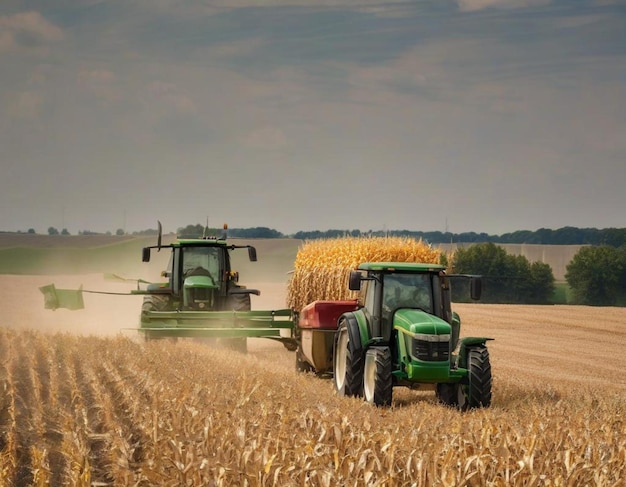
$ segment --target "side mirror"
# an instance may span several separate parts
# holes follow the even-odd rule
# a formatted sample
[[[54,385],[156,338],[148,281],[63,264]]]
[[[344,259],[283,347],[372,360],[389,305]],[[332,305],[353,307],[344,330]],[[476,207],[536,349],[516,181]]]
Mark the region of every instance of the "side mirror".
[[[470,296],[472,300],[478,300],[481,298],[482,290],[482,281],[481,277],[470,277]]]
[[[150,248],[148,247],[144,247],[142,253],[142,262],[149,262],[150,260]]]
[[[248,247],[249,260],[252,262],[256,262],[257,260],[257,256],[255,247]]]
[[[357,270],[357,271],[353,270],[350,274],[349,279],[349,289],[352,291],[359,291],[361,288],[361,284],[362,276],[361,272]]]

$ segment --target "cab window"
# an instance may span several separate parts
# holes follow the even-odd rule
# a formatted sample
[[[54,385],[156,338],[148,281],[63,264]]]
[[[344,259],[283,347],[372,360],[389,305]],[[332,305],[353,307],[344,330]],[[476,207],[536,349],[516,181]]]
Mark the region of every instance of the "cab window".
[[[433,313],[432,291],[432,287],[429,274],[410,274],[392,273],[384,276],[384,288],[383,307],[391,312],[399,308],[419,308],[429,313]]]
[[[187,247],[184,249],[183,260],[183,264],[182,268],[184,277],[193,272],[206,271],[215,279],[219,278],[219,271],[220,267],[219,262],[219,249],[214,247]]]

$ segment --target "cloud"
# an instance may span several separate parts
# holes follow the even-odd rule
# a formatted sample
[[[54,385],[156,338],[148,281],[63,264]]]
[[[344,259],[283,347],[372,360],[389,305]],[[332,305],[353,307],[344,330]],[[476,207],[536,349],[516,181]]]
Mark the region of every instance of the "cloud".
[[[501,8],[505,9],[524,8],[549,4],[553,0],[457,0],[460,10],[468,12],[471,11],[476,11],[488,8]]]
[[[115,74],[111,71],[106,69],[82,69],[78,74],[78,84],[86,91],[93,94],[96,98],[110,102],[122,100],[122,94],[118,92],[115,86],[116,78]]]
[[[243,143],[248,146],[256,148],[269,149],[275,149],[283,147],[287,144],[287,138],[284,132],[280,128],[273,126],[265,126],[251,132],[244,138]]]
[[[39,52],[47,47],[49,44],[60,41],[64,38],[64,33],[61,29],[45,19],[38,11],[29,11],[7,16],[0,16],[0,52],[31,52],[29,51]]]
[[[264,8],[268,9],[289,7],[323,9],[347,9],[359,11],[365,11],[386,13],[387,6],[396,7],[401,4],[410,5],[414,4],[414,0],[290,0],[266,0],[262,2],[255,0],[211,0],[203,2],[190,2],[186,0],[137,0],[134,4],[145,6],[152,11],[169,12],[182,16],[220,13],[224,11],[249,8]]]
[[[41,114],[41,108],[43,104],[43,97],[41,93],[36,91],[23,91],[16,94],[9,104],[8,110],[9,114],[12,118],[26,120],[31,120],[39,118]]]
[[[180,92],[174,84],[161,81],[153,81],[148,86],[147,91],[152,97],[179,114],[192,114],[196,113],[196,106],[192,99],[187,95]]]

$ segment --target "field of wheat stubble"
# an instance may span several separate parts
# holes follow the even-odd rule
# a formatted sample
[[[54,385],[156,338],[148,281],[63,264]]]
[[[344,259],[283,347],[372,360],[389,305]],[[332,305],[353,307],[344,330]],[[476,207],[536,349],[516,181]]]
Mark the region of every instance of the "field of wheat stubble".
[[[3,316],[0,337],[0,485],[147,485],[414,486],[523,486],[626,485],[626,386],[621,359],[626,341],[626,309],[561,306],[529,306],[462,304],[455,306],[463,321],[463,335],[494,337],[489,344],[494,379],[492,408],[461,413],[437,404],[433,392],[396,389],[391,409],[375,409],[357,399],[337,397],[329,380],[295,373],[293,354],[274,342],[252,339],[247,356],[190,341],[142,343],[131,329],[137,322],[139,306],[136,297],[86,295],[86,311],[45,311],[37,287],[49,283],[50,276],[0,276]],[[284,307],[285,285],[274,282],[258,282],[262,295],[253,299],[255,309]],[[118,290],[95,276],[80,276],[85,286]],[[76,282],[76,276],[56,276],[53,281],[61,285]]]

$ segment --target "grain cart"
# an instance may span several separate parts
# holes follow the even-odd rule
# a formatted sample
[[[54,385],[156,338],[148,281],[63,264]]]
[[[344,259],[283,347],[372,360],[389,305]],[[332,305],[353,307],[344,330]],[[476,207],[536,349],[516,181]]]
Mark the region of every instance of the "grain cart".
[[[460,338],[460,316],[451,310],[450,291],[450,275],[446,275],[444,266],[428,264],[383,262],[362,264],[349,275],[349,290],[361,291],[359,300],[331,301],[314,301],[300,311],[296,333],[298,345],[296,352],[296,369],[302,371],[312,371],[319,375],[332,374],[336,390],[342,395],[363,397],[368,402],[378,406],[390,406],[392,399],[392,387],[397,386],[420,387],[429,385],[435,389],[437,398],[445,404],[464,409],[490,406],[492,381],[489,357],[486,342],[491,338],[473,337]],[[481,283],[479,276],[453,276],[469,278],[471,299],[480,299]]]
[[[168,281],[155,283],[138,282],[148,285],[143,289],[132,290],[128,295],[144,295],[138,331],[148,340],[166,338],[207,338],[216,339],[239,351],[247,351],[247,337],[270,338],[281,342],[290,350],[295,350],[295,341],[292,337],[294,318],[293,310],[252,311],[250,295],[260,295],[260,290],[246,288],[238,283],[239,274],[231,269],[230,252],[239,249],[247,249],[250,261],[258,260],[254,246],[229,244],[226,239],[226,224],[221,237],[206,237],[194,239],[179,238],[171,244],[163,245],[160,222],[157,245],[142,248],[142,262],[150,262],[152,250],[170,249],[169,267],[160,274]],[[78,309],[83,307],[82,292],[99,293],[94,291],[56,289],[53,284],[41,288],[45,298],[45,307],[53,309],[60,307]]]

